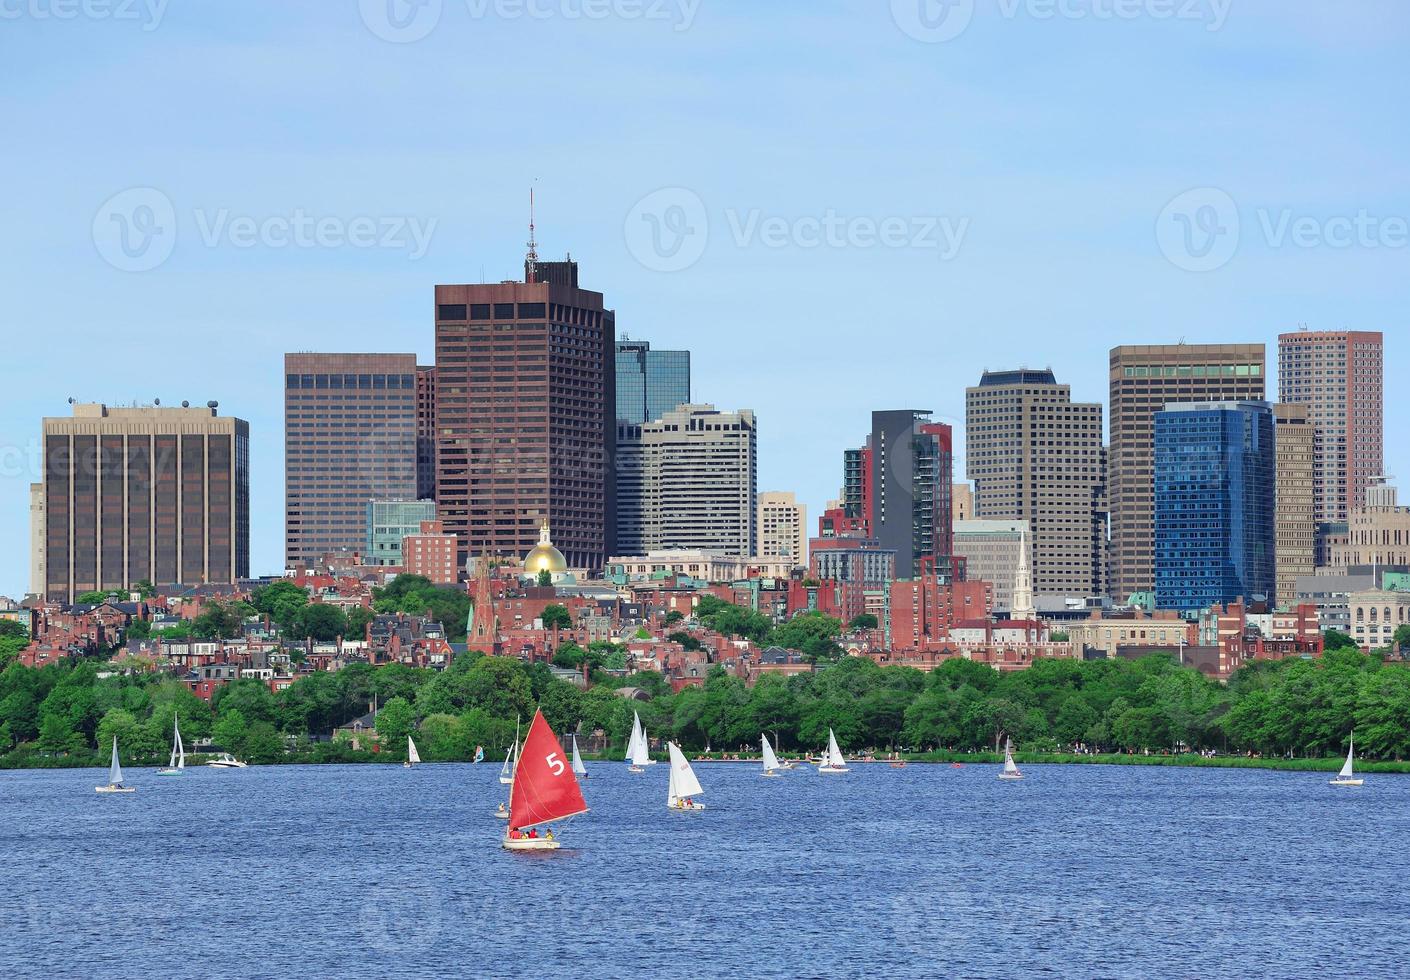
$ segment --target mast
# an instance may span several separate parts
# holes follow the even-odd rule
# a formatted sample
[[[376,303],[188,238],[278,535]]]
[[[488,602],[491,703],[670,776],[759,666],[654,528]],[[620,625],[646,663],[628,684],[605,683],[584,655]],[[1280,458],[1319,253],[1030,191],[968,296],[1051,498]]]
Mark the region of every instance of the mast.
[[[529,240],[527,244],[526,265],[526,280],[529,285],[537,282],[536,266],[538,260],[535,230],[535,211],[534,190],[531,185],[529,196],[530,209],[529,226]]]

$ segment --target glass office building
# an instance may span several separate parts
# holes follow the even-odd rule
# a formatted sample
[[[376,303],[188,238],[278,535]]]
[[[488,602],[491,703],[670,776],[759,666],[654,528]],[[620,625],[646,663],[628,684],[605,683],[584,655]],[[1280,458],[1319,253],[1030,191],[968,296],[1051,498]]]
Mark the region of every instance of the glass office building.
[[[624,339],[616,342],[616,415],[618,422],[639,425],[661,419],[668,412],[691,401],[690,351],[651,350],[649,342]]]
[[[1274,416],[1269,405],[1262,402],[1171,404],[1155,415],[1154,530],[1156,605],[1161,608],[1195,613],[1217,603],[1272,597],[1276,584],[1276,468]]]
[[[419,534],[422,522],[436,521],[436,505],[433,500],[399,501],[373,500],[367,505],[367,540],[363,563],[384,566],[399,566],[403,564],[402,546],[404,537]]]

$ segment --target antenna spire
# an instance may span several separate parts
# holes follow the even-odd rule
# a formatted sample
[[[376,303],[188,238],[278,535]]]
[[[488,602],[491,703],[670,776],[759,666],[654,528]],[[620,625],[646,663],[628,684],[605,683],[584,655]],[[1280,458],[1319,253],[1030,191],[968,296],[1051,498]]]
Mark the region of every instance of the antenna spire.
[[[530,202],[529,239],[527,244],[526,267],[526,281],[531,284],[537,282],[536,267],[538,259],[535,232],[535,213],[534,190],[531,185],[530,192]]]

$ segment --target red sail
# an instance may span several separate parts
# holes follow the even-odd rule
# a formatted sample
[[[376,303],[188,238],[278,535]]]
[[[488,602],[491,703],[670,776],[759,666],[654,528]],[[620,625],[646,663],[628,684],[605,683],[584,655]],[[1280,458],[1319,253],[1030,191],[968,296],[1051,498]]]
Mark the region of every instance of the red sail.
[[[536,712],[521,750],[512,785],[509,826],[511,830],[520,830],[583,813],[588,810],[575,777],[554,733],[540,712]]]

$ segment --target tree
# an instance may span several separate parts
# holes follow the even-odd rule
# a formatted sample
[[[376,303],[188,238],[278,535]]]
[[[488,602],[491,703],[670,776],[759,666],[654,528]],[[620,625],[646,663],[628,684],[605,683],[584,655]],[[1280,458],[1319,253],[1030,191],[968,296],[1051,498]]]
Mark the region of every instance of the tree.
[[[404,756],[407,748],[406,739],[415,728],[416,712],[410,702],[401,697],[393,697],[383,705],[376,716],[375,727],[384,747],[388,749],[397,757]]]
[[[269,722],[257,722],[249,727],[240,745],[239,751],[246,761],[258,765],[274,764],[283,761],[287,753],[284,740]]]
[[[248,728],[244,715],[236,708],[221,713],[212,730],[212,740],[219,747],[226,751],[233,753],[239,752],[243,747]]]
[[[571,629],[573,624],[572,615],[566,607],[558,604],[551,604],[545,607],[540,617],[546,630],[559,629]]]
[[[232,639],[241,635],[245,616],[254,610],[244,603],[224,603],[212,599],[203,606],[200,614],[192,621],[191,628],[195,636],[205,639]]]
[[[323,603],[315,603],[298,608],[288,628],[289,635],[296,640],[308,638],[318,642],[330,642],[347,635],[347,617],[339,607]]]
[[[683,621],[685,617],[679,610],[672,609],[666,613],[663,619],[664,625],[668,627],[674,625]]]
[[[82,605],[100,605],[108,601],[111,596],[120,596],[120,593],[112,591],[89,591],[78,595],[75,599],[75,604]]]
[[[366,607],[356,606],[346,611],[346,631],[344,636],[350,638],[360,638],[365,636],[367,625],[375,618],[375,613]]]
[[[1410,625],[1399,626],[1394,635],[1393,642],[1397,650],[1403,650],[1410,647]]]
[[[837,660],[842,651],[836,641],[841,632],[841,621],[822,613],[814,611],[799,614],[781,626],[774,628],[769,638],[770,642],[783,648],[800,651],[808,662],[815,663]]]
[[[1328,629],[1324,634],[1324,647],[1327,652],[1344,649],[1358,649],[1358,645],[1352,637],[1338,631]]]
[[[0,639],[10,638],[28,641],[29,637],[28,631],[24,625],[16,621],[8,619],[0,619]]]
[[[536,585],[541,588],[547,588],[552,586],[552,573],[547,569],[541,569],[538,573],[536,579]]]
[[[879,620],[874,614],[864,613],[854,617],[849,624],[849,630],[853,631],[876,630],[879,626]]]

